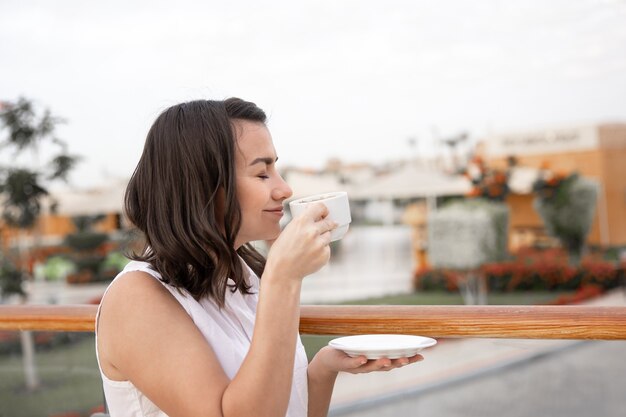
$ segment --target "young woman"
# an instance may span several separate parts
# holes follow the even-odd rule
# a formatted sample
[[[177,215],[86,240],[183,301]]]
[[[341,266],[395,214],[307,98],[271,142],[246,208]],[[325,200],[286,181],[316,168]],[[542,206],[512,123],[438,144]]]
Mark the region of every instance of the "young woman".
[[[252,103],[234,98],[223,101],[195,101],[176,105],[162,112],[149,131],[144,150],[126,191],[125,206],[128,218],[144,235],[146,246],[110,285],[98,310],[96,349],[110,416],[300,417],[326,416],[336,375],[341,371],[355,373],[388,370],[420,360],[421,356],[391,360],[385,359],[367,361],[365,357],[350,358],[342,352],[327,347],[320,350],[309,365],[298,334],[301,285],[303,278],[321,268],[329,259],[330,231],[337,226],[326,218],[328,212],[321,202],[292,220],[282,232],[278,223],[283,214],[283,202],[293,193],[276,170],[277,155],[261,109]],[[266,260],[249,243],[261,240],[274,240]]]

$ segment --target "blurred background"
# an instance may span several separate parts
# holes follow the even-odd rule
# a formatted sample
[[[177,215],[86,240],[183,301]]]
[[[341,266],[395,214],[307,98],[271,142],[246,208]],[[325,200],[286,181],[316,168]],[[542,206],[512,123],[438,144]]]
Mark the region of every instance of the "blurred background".
[[[331,263],[303,283],[303,304],[573,304],[624,305],[626,252],[626,24],[625,0],[514,1],[357,1],[273,2],[151,1],[91,3],[66,0],[53,3],[42,1],[2,1],[0,7],[0,303],[97,304],[107,284],[127,263],[124,253],[140,243],[122,211],[123,190],[138,160],[148,128],[162,110],[181,101],[238,97],[258,103],[267,113],[282,172],[297,197],[340,189],[349,193],[353,222],[344,240],[333,243]],[[522,415],[540,412],[552,416],[617,415],[626,402],[618,392],[626,343],[475,340],[443,340],[425,354],[425,363],[382,376],[339,379],[331,413],[345,415]],[[88,416],[103,407],[92,334],[0,332],[0,416]],[[331,338],[304,336],[310,357]]]

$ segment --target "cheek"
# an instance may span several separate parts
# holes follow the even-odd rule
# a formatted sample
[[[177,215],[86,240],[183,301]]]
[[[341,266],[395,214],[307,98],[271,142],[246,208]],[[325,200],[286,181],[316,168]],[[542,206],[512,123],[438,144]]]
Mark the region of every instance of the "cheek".
[[[262,213],[260,209],[259,204],[255,201],[254,196],[250,187],[240,187],[238,190],[238,201],[242,217],[242,227],[247,229],[254,228],[259,221]]]
[[[250,191],[248,186],[247,188],[245,182],[241,181],[237,183],[237,198],[241,211],[245,211],[246,207],[248,207],[249,203],[248,204],[249,199]]]
[[[258,204],[255,204],[254,199],[251,199],[249,195],[242,191],[238,200],[241,212],[243,217],[255,216],[255,213],[258,214]]]
[[[265,191],[262,187],[262,184],[258,183],[256,178],[247,178],[238,182],[237,195],[242,212],[248,212],[259,211],[265,208],[267,199],[265,195]]]

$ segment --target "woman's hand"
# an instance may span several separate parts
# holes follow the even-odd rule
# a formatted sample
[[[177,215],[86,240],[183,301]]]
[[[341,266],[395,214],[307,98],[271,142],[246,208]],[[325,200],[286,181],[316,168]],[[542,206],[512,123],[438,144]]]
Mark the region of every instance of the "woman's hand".
[[[420,355],[416,355],[412,357],[395,359],[383,358],[372,360],[367,360],[366,356],[361,356],[353,358],[344,353],[329,346],[326,346],[317,353],[309,365],[307,370],[308,376],[309,407],[308,412],[308,417],[322,417],[327,415],[333,388],[338,372],[346,372],[354,374],[381,371],[387,371],[420,361],[424,358]]]
[[[323,203],[310,204],[303,212],[289,223],[272,245],[267,257],[266,270],[279,271],[280,275],[293,276],[300,279],[318,270],[327,263],[330,257],[330,250],[329,245],[331,237],[331,231],[337,227],[336,223],[328,219],[328,210]]]
[[[324,369],[327,372],[346,372],[354,374],[374,372],[377,371],[387,371],[398,368],[423,360],[423,357],[419,354],[415,356],[395,359],[383,358],[373,360],[369,360],[363,355],[352,358],[342,351],[326,346],[319,351],[312,360],[311,365],[317,366]]]

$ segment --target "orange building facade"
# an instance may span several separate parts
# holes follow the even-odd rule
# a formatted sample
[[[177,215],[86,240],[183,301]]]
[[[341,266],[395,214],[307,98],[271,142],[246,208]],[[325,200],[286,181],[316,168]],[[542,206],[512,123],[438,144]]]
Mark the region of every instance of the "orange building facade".
[[[600,185],[593,224],[588,239],[589,244],[604,247],[626,245],[626,124],[605,124],[601,125],[548,130],[522,133],[495,135],[485,140],[483,153],[488,165],[498,168],[506,168],[507,158],[512,156],[516,158],[518,167],[540,168],[545,167],[555,172],[566,174],[577,172],[583,176],[597,181]],[[511,208],[510,226],[511,245],[515,247],[545,237],[542,220],[532,206],[534,195],[529,193],[511,193],[507,201]]]
[[[63,215],[44,214],[39,217],[35,226],[31,229],[26,231],[11,227],[0,222],[0,250],[9,251],[19,245],[21,240],[23,241],[22,245],[29,247],[36,245],[40,250],[49,245],[56,246],[62,245],[64,237],[69,234],[77,232],[71,216]],[[99,221],[93,226],[93,230],[98,232],[109,233],[114,232],[120,229],[120,213],[107,213],[103,219]]]

